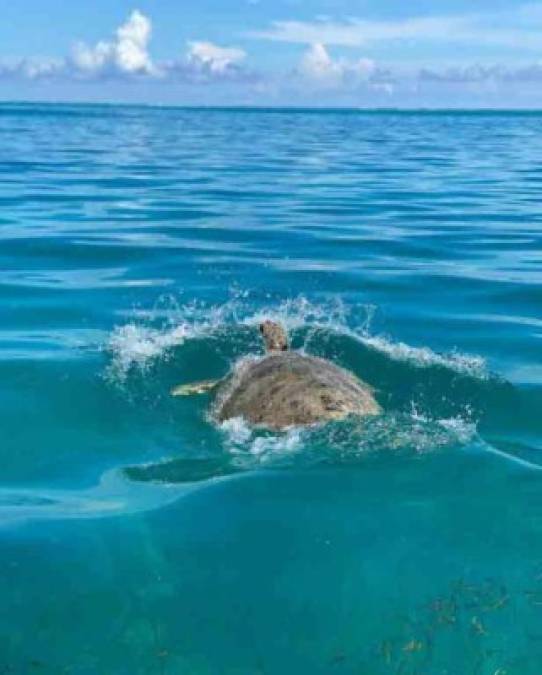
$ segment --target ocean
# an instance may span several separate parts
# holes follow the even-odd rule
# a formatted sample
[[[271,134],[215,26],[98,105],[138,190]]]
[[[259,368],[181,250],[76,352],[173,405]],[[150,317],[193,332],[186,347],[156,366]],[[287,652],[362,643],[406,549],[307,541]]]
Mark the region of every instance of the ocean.
[[[0,105],[0,672],[12,675],[540,675],[542,663],[542,112],[192,109],[134,106],[4,103]],[[279,320],[287,328],[293,347],[334,361],[374,386],[383,415],[273,434],[236,420],[218,426],[209,418],[210,395],[174,398],[168,393],[175,384],[223,377],[239,359],[264,352],[257,326],[264,317]]]

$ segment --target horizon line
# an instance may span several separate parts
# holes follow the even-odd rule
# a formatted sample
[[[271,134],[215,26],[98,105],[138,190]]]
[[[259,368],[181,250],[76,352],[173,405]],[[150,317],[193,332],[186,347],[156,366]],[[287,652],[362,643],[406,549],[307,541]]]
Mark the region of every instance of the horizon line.
[[[381,112],[402,113],[460,113],[542,113],[542,107],[502,107],[478,106],[474,107],[460,106],[455,107],[421,106],[343,106],[323,105],[319,106],[232,104],[187,104],[109,101],[51,100],[15,99],[0,100],[0,107],[20,105],[104,107],[143,108],[165,109],[193,111],[239,111],[272,112],[346,112],[368,113]]]

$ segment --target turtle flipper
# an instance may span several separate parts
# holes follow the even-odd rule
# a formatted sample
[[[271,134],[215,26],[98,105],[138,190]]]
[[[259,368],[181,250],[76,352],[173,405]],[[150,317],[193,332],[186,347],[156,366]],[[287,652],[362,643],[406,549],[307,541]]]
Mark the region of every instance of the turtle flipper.
[[[170,392],[172,396],[185,396],[202,394],[213,390],[220,382],[220,380],[204,380],[176,386]]]

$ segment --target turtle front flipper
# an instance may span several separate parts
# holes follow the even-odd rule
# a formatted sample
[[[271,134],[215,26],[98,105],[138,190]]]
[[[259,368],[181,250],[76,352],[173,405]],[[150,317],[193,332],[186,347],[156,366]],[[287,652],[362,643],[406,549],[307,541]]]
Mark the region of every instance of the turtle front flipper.
[[[179,385],[173,388],[170,392],[172,396],[186,396],[203,394],[213,390],[219,384],[221,380],[206,380]]]

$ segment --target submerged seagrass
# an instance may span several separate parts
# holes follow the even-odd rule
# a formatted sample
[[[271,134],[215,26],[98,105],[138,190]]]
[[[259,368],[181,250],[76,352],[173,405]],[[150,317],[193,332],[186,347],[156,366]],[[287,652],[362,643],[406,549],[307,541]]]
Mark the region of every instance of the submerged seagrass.
[[[239,416],[254,425],[275,429],[282,429],[340,419],[352,414],[362,416],[376,415],[381,411],[370,387],[350,373],[328,361],[289,350],[288,341],[284,329],[275,322],[265,321],[259,326],[268,352],[263,358],[241,361],[224,381],[215,384],[219,386],[212,414],[219,423]],[[184,385],[173,390],[173,395],[199,393],[214,389],[214,383],[208,381],[197,384]]]

